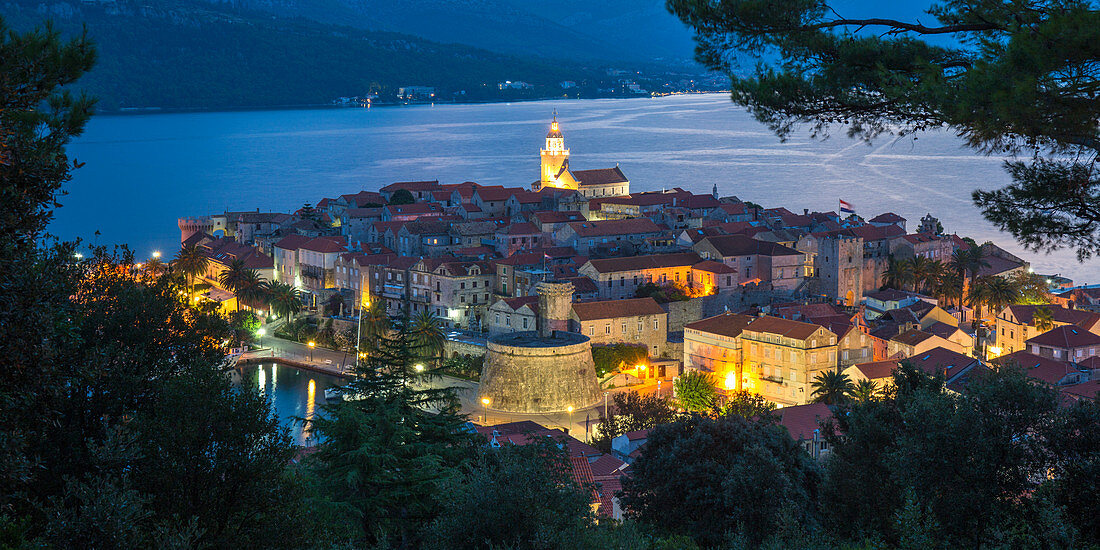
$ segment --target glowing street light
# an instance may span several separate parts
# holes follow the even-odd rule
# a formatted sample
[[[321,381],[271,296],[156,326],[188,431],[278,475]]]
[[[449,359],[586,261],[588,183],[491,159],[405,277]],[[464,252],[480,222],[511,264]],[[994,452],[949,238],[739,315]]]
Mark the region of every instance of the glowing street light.
[[[315,346],[316,345],[314,341],[310,341],[308,342],[308,346],[310,349],[310,360],[312,363],[313,359],[313,350]]]
[[[77,252],[77,253],[74,254],[74,258],[75,258],[78,260],[82,259],[84,257],[82,253]]]
[[[423,372],[425,367],[424,366],[423,364],[419,364],[419,363],[413,366],[417,372]]]
[[[266,334],[266,329],[262,328],[258,329],[256,333],[258,337],[258,342],[261,348],[262,346],[262,339]]]
[[[488,397],[484,397],[481,399],[481,403],[486,407],[488,407],[491,403],[491,399]]]
[[[155,251],[152,253],[152,257],[156,259],[159,259],[161,256],[162,255],[160,251]]]
[[[569,405],[568,407],[567,405],[567,411],[569,415],[569,423],[568,427],[566,431],[567,435],[571,430],[572,426],[572,416],[574,409],[573,405]]]

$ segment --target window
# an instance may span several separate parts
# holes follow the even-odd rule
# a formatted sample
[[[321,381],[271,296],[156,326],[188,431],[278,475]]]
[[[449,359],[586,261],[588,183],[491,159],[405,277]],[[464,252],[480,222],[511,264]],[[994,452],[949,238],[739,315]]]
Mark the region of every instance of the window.
[[[611,334],[611,325],[610,323],[606,323],[605,326],[605,334]]]
[[[638,319],[637,326],[637,332],[641,333],[643,330],[643,323],[642,319]]]
[[[505,325],[507,326],[511,326],[511,317],[510,315],[506,315],[505,321]]]
[[[620,276],[620,287],[624,287],[625,285],[625,277]]]
[[[624,321],[621,324],[621,334],[625,335],[625,334],[627,331],[627,323],[628,322]]]
[[[613,281],[610,279],[608,279],[608,288],[612,288],[613,286]]]
[[[465,303],[466,302],[465,295],[460,295],[460,301],[461,303]]]
[[[460,289],[465,289],[466,287],[465,282],[461,282],[460,285]]]
[[[654,327],[654,330],[658,330],[659,328],[659,319],[654,319],[654,324],[653,322]]]
[[[594,336],[595,332],[595,330],[594,325],[590,326],[589,327],[589,331],[588,329],[589,336]]]
[[[496,314],[495,312],[495,318],[494,322],[499,325],[500,323],[500,315],[498,311]]]
[[[526,316],[522,320],[522,327],[525,329],[527,329],[529,320]]]

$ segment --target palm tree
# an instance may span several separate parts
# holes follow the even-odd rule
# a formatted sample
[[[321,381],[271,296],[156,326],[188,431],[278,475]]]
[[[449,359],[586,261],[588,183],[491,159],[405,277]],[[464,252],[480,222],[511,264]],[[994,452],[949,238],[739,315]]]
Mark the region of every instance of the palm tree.
[[[910,274],[909,278],[914,292],[920,292],[923,286],[928,282],[932,268],[930,260],[922,256],[914,256],[907,261],[908,265],[908,270]]]
[[[987,305],[989,302],[990,291],[989,286],[989,277],[983,277],[971,281],[967,294],[967,304],[971,307],[975,309],[976,319],[981,318],[983,305]]]
[[[982,268],[990,266],[989,262],[985,260],[986,254],[984,249],[980,247],[971,247],[967,252],[967,270],[969,273],[971,281],[979,276],[978,275]]]
[[[375,298],[371,300],[368,306],[361,310],[362,320],[362,332],[364,337],[371,341],[376,340],[387,335],[391,327],[391,323],[384,304],[383,300]]]
[[[242,273],[238,289],[236,292],[238,299],[238,303],[243,300],[246,305],[254,309],[263,305],[269,295],[268,290],[269,284],[266,280],[262,278],[256,270],[248,269]]]
[[[838,404],[844,401],[852,389],[852,383],[849,377],[838,370],[828,370],[818,374],[815,378],[811,385],[815,388],[811,395],[815,397],[812,401],[832,405]]]
[[[1036,328],[1041,332],[1046,332],[1054,328],[1054,320],[1052,311],[1046,307],[1042,307],[1036,309],[1033,315],[1033,322]]]
[[[853,385],[848,394],[851,399],[858,402],[866,402],[871,401],[877,398],[879,393],[879,387],[877,383],[868,379],[864,379]]]
[[[909,263],[903,260],[898,260],[892,255],[888,257],[888,264],[887,268],[883,274],[883,279],[882,284],[884,288],[903,289],[912,279],[912,273]]]
[[[987,292],[986,303],[991,307],[993,315],[1000,313],[1000,311],[1009,305],[1018,303],[1020,299],[1020,289],[1016,281],[1003,277],[995,276],[987,278]]]
[[[289,321],[292,315],[298,312],[302,307],[302,300],[300,292],[290,284],[279,282],[274,282],[269,285],[269,299],[273,313],[278,317],[284,317]]]
[[[244,261],[240,259],[234,259],[229,264],[219,275],[218,280],[223,289],[227,290],[233,293],[236,298],[237,303],[236,308],[239,313],[241,299],[240,292],[247,268]]]
[[[206,272],[209,260],[202,249],[194,244],[188,244],[183,246],[177,254],[176,258],[174,263],[187,278],[190,294],[194,292],[194,277]]]
[[[428,310],[424,309],[414,316],[410,325],[410,333],[418,353],[426,359],[434,360],[443,354],[446,337],[442,329],[439,319]]]
[[[162,260],[158,257],[153,257],[146,262],[144,268],[146,272],[154,278],[158,277],[165,271],[166,267]]]

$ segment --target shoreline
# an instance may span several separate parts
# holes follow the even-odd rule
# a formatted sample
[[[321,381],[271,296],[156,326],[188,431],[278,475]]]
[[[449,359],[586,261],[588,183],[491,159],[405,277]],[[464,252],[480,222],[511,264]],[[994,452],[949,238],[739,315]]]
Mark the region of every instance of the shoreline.
[[[95,112],[95,117],[118,117],[167,114],[234,113],[264,111],[324,110],[335,109],[364,109],[388,107],[407,107],[457,105],[484,105],[549,101],[574,101],[608,99],[613,100],[648,99],[682,95],[699,95],[728,94],[729,90],[714,90],[716,91],[678,92],[655,94],[643,94],[630,96],[578,97],[555,97],[450,101],[427,101],[374,103],[369,106],[332,104],[299,104],[258,106],[218,107],[130,107],[113,110]]]

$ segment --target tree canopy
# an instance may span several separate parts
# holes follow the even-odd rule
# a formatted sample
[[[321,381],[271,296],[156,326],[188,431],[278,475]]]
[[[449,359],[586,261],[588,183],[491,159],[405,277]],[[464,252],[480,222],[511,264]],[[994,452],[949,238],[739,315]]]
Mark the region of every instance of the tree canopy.
[[[1032,249],[1074,248],[1082,260],[1100,251],[1100,177],[1095,166],[1100,148],[1100,84],[1097,80],[1100,54],[1100,10],[1089,0],[1042,0],[1030,2],[969,0],[942,0],[928,9],[929,24],[878,17],[852,17],[838,4],[821,0],[668,0],[667,7],[696,31],[698,60],[731,75],[733,99],[783,138],[801,125],[809,125],[815,135],[824,135],[838,127],[846,127],[850,136],[870,139],[885,133],[906,134],[948,126],[978,151],[1018,155],[1005,163],[1013,183],[1002,189],[973,191],[973,199],[988,220]],[[757,60],[757,68],[746,76],[739,65],[746,57]]]

